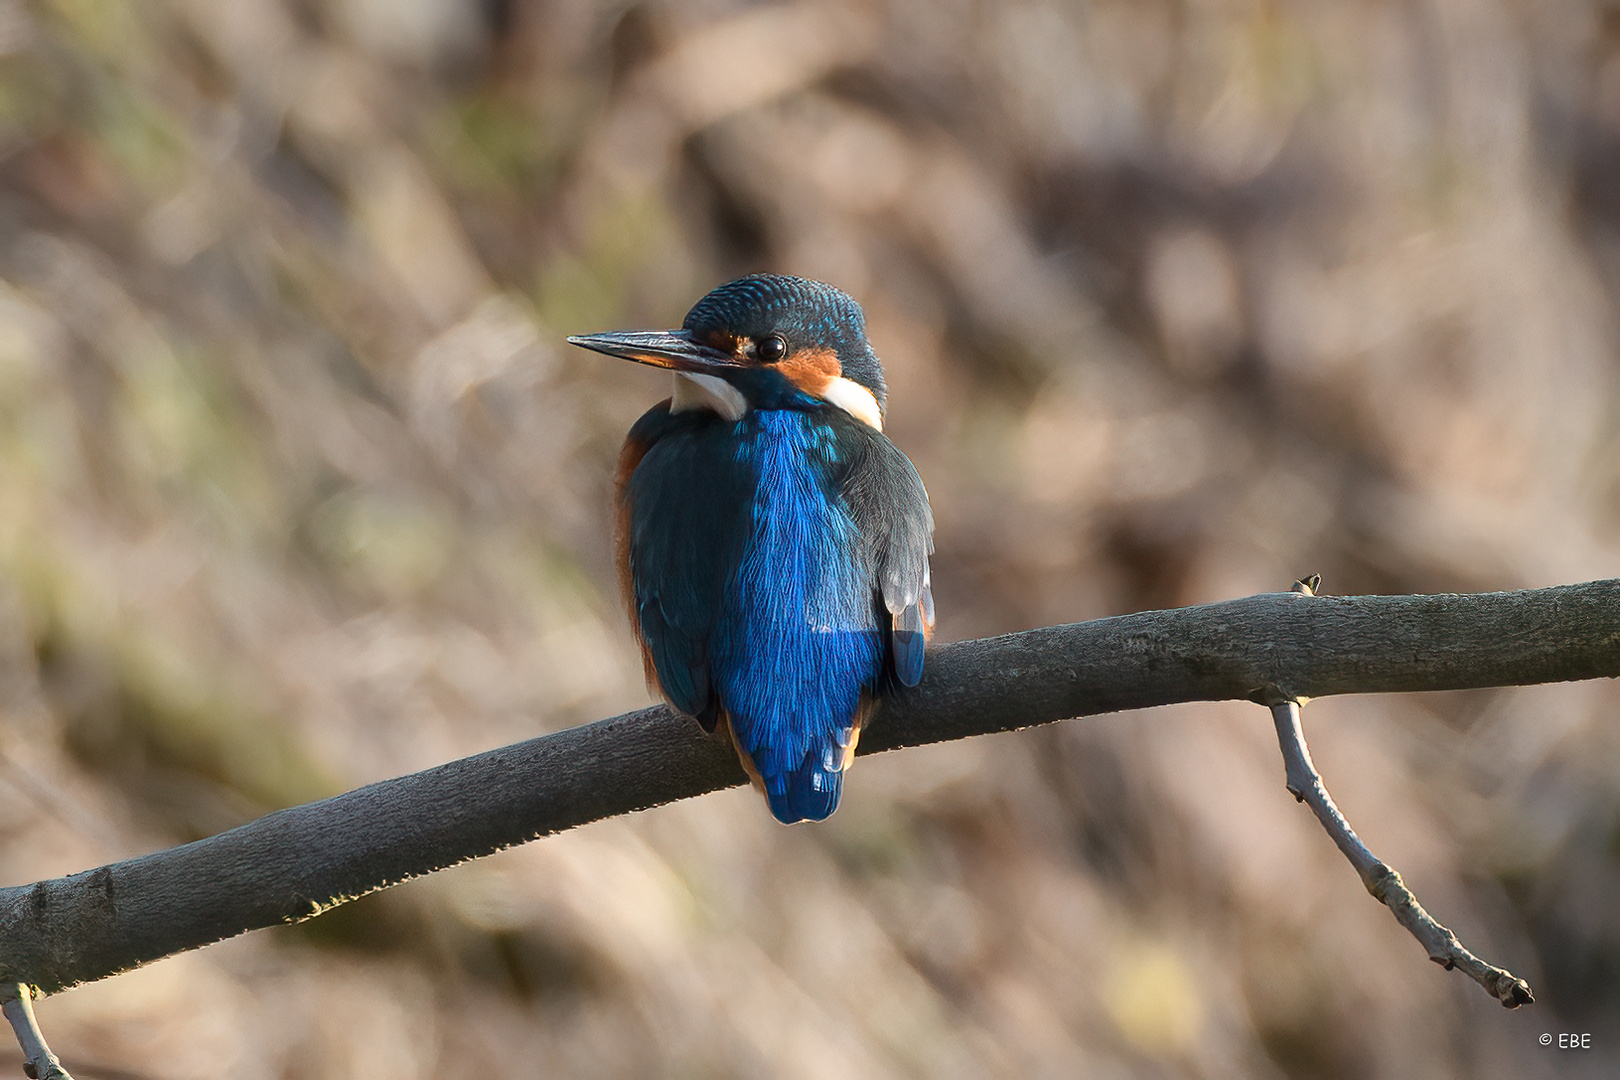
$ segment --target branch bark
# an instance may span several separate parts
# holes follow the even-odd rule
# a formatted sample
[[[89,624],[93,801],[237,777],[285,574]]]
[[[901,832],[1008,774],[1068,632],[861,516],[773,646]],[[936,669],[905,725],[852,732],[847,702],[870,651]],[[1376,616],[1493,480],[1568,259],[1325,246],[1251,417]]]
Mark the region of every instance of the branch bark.
[[[731,748],[666,707],[655,707],[544,736],[267,816],[204,840],[62,878],[0,890],[0,984],[19,983],[52,992],[254,929],[310,918],[350,899],[453,864],[581,824],[746,782]],[[1278,593],[1171,611],[1149,612],[936,647],[922,685],[889,701],[860,745],[863,753],[888,750],[1112,711],[1197,700],[1248,699],[1268,706],[1334,694],[1457,689],[1620,676],[1620,579],[1538,590],[1472,595],[1329,597]]]

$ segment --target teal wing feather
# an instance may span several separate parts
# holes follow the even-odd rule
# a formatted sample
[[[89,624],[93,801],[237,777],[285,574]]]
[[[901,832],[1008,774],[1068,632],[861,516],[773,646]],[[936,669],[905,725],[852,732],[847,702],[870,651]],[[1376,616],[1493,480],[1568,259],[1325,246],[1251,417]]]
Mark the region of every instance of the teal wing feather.
[[[932,553],[933,520],[924,484],[910,460],[882,434],[858,423],[851,424],[858,436],[849,440],[854,447],[841,491],[867,547],[875,577],[874,588],[889,625],[890,667],[893,678],[902,686],[914,686],[921,680],[926,642],[932,632],[934,619],[929,558]]]
[[[642,645],[662,691],[672,705],[714,729],[720,706],[712,681],[710,649],[729,573],[740,558],[752,502],[747,473],[735,460],[720,423],[709,413],[670,413],[666,402],[645,414],[630,431],[627,459],[639,448],[639,458],[620,483],[623,570]]]

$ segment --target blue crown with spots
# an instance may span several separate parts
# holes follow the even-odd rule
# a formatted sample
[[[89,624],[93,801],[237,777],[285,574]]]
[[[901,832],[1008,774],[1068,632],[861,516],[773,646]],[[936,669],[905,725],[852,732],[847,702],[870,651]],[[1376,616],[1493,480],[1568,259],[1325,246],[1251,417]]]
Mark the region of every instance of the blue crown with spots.
[[[729,282],[702,297],[688,313],[682,327],[700,337],[717,333],[758,339],[771,334],[781,334],[793,347],[820,346],[832,349],[838,357],[845,377],[871,390],[881,409],[886,406],[886,390],[881,365],[866,338],[864,314],[859,304],[845,292],[825,283],[789,275],[755,274]]]

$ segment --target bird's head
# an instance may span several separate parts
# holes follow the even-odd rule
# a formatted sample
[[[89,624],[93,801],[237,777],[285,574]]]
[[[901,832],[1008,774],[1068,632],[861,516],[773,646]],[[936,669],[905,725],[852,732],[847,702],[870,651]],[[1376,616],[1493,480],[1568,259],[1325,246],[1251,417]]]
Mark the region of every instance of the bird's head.
[[[863,311],[851,297],[830,285],[790,276],[754,275],[729,282],[706,295],[690,310],[680,330],[600,333],[567,338],[570,343],[607,354],[673,370],[680,376],[672,409],[706,407],[735,420],[749,409],[837,407],[880,431],[887,402],[881,365],[866,339]]]

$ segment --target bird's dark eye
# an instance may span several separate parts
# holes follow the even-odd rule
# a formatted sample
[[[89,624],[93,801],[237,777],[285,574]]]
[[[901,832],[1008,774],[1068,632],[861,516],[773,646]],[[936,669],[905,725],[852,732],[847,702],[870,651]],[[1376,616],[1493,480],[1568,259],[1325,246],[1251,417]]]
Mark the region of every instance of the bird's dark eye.
[[[756,355],[759,360],[764,363],[775,363],[783,359],[788,351],[787,343],[783,337],[775,333],[762,339],[757,346]]]

